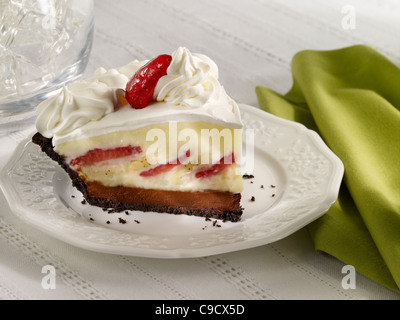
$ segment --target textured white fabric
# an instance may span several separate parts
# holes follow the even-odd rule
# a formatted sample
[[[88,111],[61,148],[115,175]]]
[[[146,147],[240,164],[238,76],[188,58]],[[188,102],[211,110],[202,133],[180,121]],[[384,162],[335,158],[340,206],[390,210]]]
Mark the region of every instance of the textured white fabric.
[[[134,59],[146,59],[162,53],[171,53],[179,46],[187,46],[191,51],[207,54],[219,65],[220,80],[229,94],[238,102],[258,106],[254,90],[256,85],[266,86],[284,94],[292,84],[290,66],[291,59],[296,52],[305,49],[333,49],[361,43],[373,47],[400,66],[400,2],[393,0],[308,0],[304,1],[288,0],[200,0],[160,0],[124,1],[96,0],[95,5],[96,23],[94,45],[86,73],[89,77],[99,65],[108,68],[124,65]],[[307,231],[303,229],[277,242],[251,249],[195,259],[155,259],[105,254],[80,249],[52,238],[22,222],[10,210],[4,196],[0,193],[0,299],[252,299],[400,299],[399,295],[357,273],[355,289],[343,289],[342,263],[334,258],[314,250]],[[0,137],[0,169],[4,166],[17,144],[35,128],[30,127]],[[56,268],[56,289],[44,290],[41,285],[44,275],[41,268],[50,264]],[[345,16],[349,7],[355,12],[355,29],[350,28]]]

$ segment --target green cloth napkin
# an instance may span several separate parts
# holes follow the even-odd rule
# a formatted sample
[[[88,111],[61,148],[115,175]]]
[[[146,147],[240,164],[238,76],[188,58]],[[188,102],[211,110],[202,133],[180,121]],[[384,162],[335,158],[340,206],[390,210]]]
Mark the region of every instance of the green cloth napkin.
[[[330,148],[344,163],[345,173],[338,199],[328,212],[317,220],[311,223],[308,227],[316,249],[327,253],[354,267],[359,272],[390,289],[400,293],[400,69],[383,56],[371,48],[360,45],[331,51],[314,51],[308,50],[297,53],[292,61],[293,88],[285,95],[281,95],[267,88],[257,86],[256,91],[259,104],[262,109],[283,118],[299,122],[318,132]]]

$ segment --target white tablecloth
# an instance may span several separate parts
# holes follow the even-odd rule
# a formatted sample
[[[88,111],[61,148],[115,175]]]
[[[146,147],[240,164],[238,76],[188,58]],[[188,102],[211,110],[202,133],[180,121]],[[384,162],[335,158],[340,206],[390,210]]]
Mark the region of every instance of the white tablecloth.
[[[134,59],[147,59],[162,53],[171,53],[179,46],[186,46],[193,52],[205,53],[215,60],[220,69],[220,80],[229,94],[239,102],[258,106],[254,90],[256,85],[267,86],[283,94],[292,86],[290,63],[294,53],[304,49],[333,49],[360,43],[372,46],[400,66],[400,3],[395,0],[325,0],[287,1],[267,0],[200,0],[156,0],[124,1],[96,0],[95,5],[96,24],[93,48],[85,75],[90,76],[99,65],[108,68],[124,65]],[[98,253],[78,248],[50,237],[24,223],[11,212],[4,197],[0,192],[0,299],[221,299],[255,300],[260,299],[400,299],[399,295],[357,273],[355,289],[346,289],[341,284],[346,274],[342,273],[343,263],[332,257],[314,250],[312,242],[305,228],[279,241],[255,248],[212,256],[186,259],[156,259]],[[0,169],[7,162],[16,146],[25,136],[34,130],[33,126],[0,137]],[[56,271],[56,289],[42,288],[42,266],[53,265]]]

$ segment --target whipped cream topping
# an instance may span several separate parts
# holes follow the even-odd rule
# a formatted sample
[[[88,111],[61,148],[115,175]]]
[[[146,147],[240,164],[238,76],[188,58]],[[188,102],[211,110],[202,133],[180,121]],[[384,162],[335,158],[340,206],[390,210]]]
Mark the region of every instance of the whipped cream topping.
[[[242,123],[238,106],[226,93],[218,80],[218,69],[216,64],[207,56],[199,54],[192,54],[188,49],[180,47],[172,55],[172,60],[166,75],[159,79],[153,96],[154,102],[143,109],[134,109],[127,105],[116,109],[118,103],[116,93],[117,89],[125,89],[127,83],[137,70],[147,62],[136,60],[121,68],[107,70],[101,67],[95,71],[93,78],[81,80],[65,86],[57,95],[46,100],[39,105],[36,111],[37,115],[36,128],[44,137],[53,138],[53,146],[69,141],[119,131],[131,130],[151,124],[173,121],[204,121],[235,128],[242,128]]]
[[[52,138],[56,135],[65,135],[81,127],[90,122],[99,120],[109,113],[113,112],[116,104],[116,89],[124,87],[129,79],[128,77],[144,64],[145,62],[134,61],[118,70],[114,69],[107,70],[103,68],[98,68],[95,72],[93,78],[80,80],[64,86],[58,94],[53,96],[39,104],[36,110],[36,128],[42,135],[48,138]]]
[[[66,134],[82,126],[91,121],[97,120],[101,118],[105,115],[112,112],[114,107],[113,100],[113,93],[107,85],[103,84],[76,83],[68,86],[64,86],[59,94],[45,101],[38,106],[37,111],[37,116],[36,126],[39,132],[44,136],[48,138],[52,137],[57,134]]]
[[[225,92],[218,80],[218,67],[211,59],[204,55],[198,54],[191,54],[188,49],[181,47],[173,53],[171,63],[167,70],[167,75],[160,78],[154,92],[154,100],[166,102],[191,108],[196,108],[203,107],[207,104],[221,106],[225,108],[232,109],[234,103]]]

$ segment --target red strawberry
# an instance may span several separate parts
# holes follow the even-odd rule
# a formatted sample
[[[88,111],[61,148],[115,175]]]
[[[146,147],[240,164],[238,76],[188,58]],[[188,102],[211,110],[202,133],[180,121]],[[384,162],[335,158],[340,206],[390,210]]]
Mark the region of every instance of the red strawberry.
[[[139,109],[146,108],[153,99],[154,90],[159,79],[167,73],[167,69],[171,62],[173,56],[167,55],[161,55],[156,58],[152,60],[145,65],[136,72],[128,83],[127,83],[125,96],[132,108]]]
[[[185,159],[190,157],[190,150],[187,150],[184,156],[180,156],[176,161],[164,164],[159,165],[155,167],[145,171],[140,172],[140,176],[145,177],[149,177],[160,174],[161,173],[166,172],[170,170],[176,166],[180,165]]]
[[[210,167],[207,169],[200,171],[196,172],[195,177],[198,178],[202,178],[211,176],[216,175],[223,171],[226,167],[235,162],[233,152],[231,155],[225,156],[220,159],[219,163],[214,164]]]
[[[140,174],[140,176],[145,177],[149,177],[157,175],[161,173],[166,172],[170,170],[174,167],[178,165],[179,164],[166,163],[168,164],[163,164],[150,169],[146,171],[142,171]]]
[[[73,166],[89,166],[99,162],[119,158],[142,153],[142,150],[140,146],[131,147],[133,146],[124,146],[126,147],[121,147],[110,149],[102,149],[96,148],[89,151],[85,154],[76,158],[71,160],[70,165]]]

